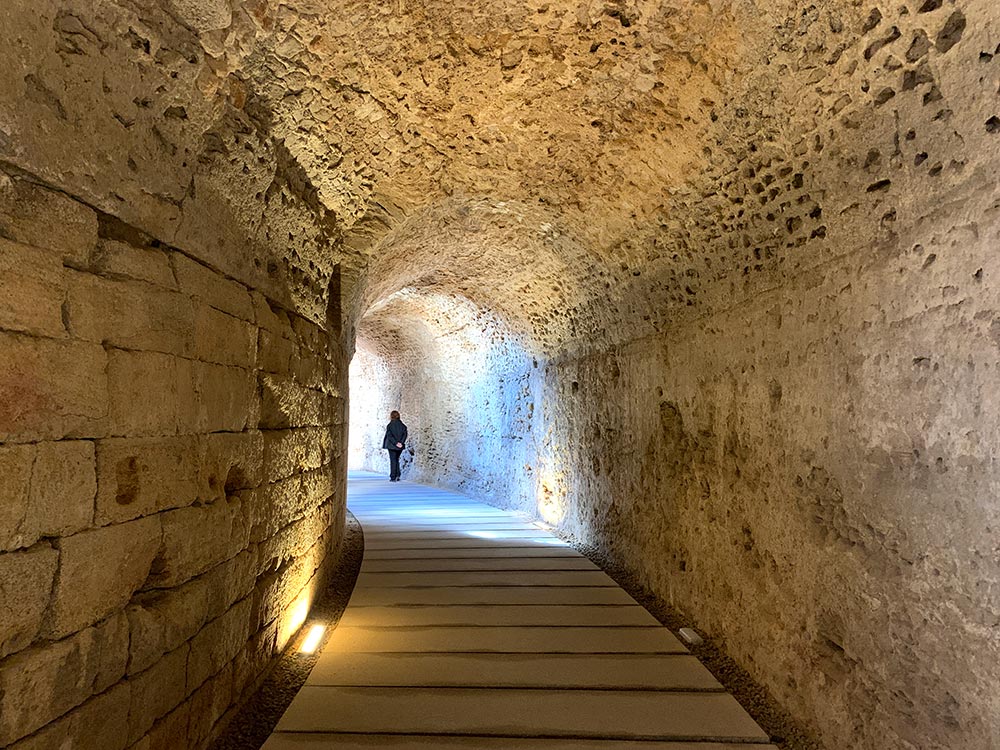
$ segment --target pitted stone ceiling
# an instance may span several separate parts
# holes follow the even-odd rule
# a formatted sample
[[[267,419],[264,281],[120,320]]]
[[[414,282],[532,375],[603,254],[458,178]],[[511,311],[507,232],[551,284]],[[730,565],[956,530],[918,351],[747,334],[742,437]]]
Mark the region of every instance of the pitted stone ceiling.
[[[982,37],[982,51],[967,44],[960,56],[993,55],[988,27],[969,28],[964,12],[937,0],[891,10],[844,2],[805,5],[777,0],[750,2],[671,2],[420,3],[295,3],[252,11],[265,33],[241,66],[270,113],[272,127],[316,187],[318,198],[337,217],[348,246],[369,256],[367,304],[410,285],[463,296],[504,315],[515,329],[553,351],[570,342],[585,345],[657,333],[680,319],[729,305],[869,240],[889,239],[909,208],[896,191],[923,194],[957,184],[993,105],[958,106],[968,92],[948,87],[948,55],[963,35]],[[915,175],[908,163],[941,146],[955,151]]]
[[[293,152],[310,172],[324,201],[350,226],[368,211],[373,198],[408,210],[456,193],[536,201],[560,211],[572,209],[610,221],[588,223],[591,231],[613,237],[623,229],[623,220],[656,210],[665,192],[685,177],[701,159],[697,140],[724,83],[737,65],[741,34],[729,5],[681,1],[670,3],[487,3],[413,2],[293,3],[274,14],[270,53],[258,72],[259,85],[275,105],[282,130]]]
[[[258,18],[269,35],[247,65],[253,85],[273,111],[273,127],[317,187],[319,198],[338,216],[349,246],[371,254],[370,285],[363,307],[404,287],[415,285],[455,293],[503,314],[517,331],[547,343],[607,332],[624,314],[604,301],[617,298],[654,256],[626,245],[639,232],[660,226],[673,209],[673,196],[705,166],[705,146],[727,90],[739,80],[745,47],[753,41],[748,19],[761,17],[759,9],[721,2],[625,3],[349,3],[332,10],[327,3],[293,3]]]
[[[354,313],[407,286],[458,296],[503,315],[513,330],[551,351],[646,336],[780,284],[788,277],[867,243],[882,243],[922,213],[924,198],[960,186],[996,146],[995,49],[987,0],[912,2],[896,7],[843,1],[810,5],[783,0],[688,0],[577,2],[369,2],[193,0],[69,1],[31,13],[32,25],[0,25],[15,64],[0,74],[12,104],[0,122],[0,157],[179,247],[205,246],[218,269],[259,286],[317,321],[323,318],[328,281],[337,262],[350,272],[367,265],[367,292],[350,300]],[[981,69],[978,88],[958,71]]]

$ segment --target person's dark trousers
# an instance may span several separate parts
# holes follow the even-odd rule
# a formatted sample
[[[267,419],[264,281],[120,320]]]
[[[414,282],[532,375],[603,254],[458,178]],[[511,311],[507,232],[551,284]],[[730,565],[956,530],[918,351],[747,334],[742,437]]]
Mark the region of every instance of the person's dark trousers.
[[[400,468],[399,461],[402,450],[395,450],[389,449],[390,465],[390,480],[396,480],[400,479]]]

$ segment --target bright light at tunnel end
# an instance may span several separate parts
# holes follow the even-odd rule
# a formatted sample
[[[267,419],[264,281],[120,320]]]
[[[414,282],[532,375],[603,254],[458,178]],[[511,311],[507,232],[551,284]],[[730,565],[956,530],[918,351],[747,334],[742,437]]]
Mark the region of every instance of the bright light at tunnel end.
[[[305,638],[299,648],[299,653],[306,654],[311,654],[315,653],[321,642],[326,630],[325,626],[321,624],[313,624],[309,630]]]

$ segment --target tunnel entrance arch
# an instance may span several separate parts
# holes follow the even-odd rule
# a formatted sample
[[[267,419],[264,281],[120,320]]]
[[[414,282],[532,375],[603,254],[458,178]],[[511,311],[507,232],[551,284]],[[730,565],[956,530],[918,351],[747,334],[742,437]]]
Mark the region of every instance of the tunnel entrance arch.
[[[535,493],[532,474],[538,426],[534,404],[541,385],[537,361],[525,344],[500,317],[461,296],[410,288],[399,291],[372,306],[359,323],[355,353],[350,370],[351,397],[349,467],[383,472],[388,462],[380,443],[390,410],[399,408],[411,438],[403,458],[404,478],[433,482],[519,506],[532,503]]]

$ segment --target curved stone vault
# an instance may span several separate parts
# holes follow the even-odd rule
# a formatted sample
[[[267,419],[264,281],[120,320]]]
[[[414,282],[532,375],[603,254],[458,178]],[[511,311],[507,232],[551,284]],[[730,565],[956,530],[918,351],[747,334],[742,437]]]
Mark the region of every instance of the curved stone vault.
[[[0,747],[207,748],[298,630],[334,566],[343,531],[346,464],[375,468],[384,412],[400,407],[412,432],[407,475],[532,514],[598,551],[724,646],[824,748],[986,749],[1000,745],[998,494],[1000,291],[1000,11],[993,0],[554,0],[523,2],[255,0],[8,0],[0,27]]]

